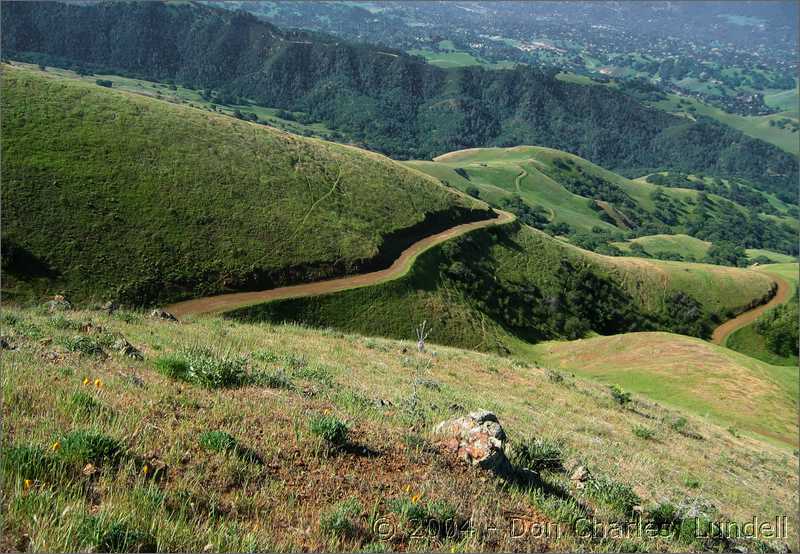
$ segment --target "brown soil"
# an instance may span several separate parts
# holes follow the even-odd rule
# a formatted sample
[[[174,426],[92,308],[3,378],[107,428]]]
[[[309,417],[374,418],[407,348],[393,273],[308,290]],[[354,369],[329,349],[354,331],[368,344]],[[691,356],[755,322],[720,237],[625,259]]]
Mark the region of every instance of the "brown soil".
[[[728,336],[737,330],[750,324],[766,311],[789,300],[791,292],[791,288],[787,282],[781,278],[771,275],[776,282],[778,287],[775,295],[766,303],[745,312],[717,327],[712,334],[711,342],[719,345],[723,345]]]
[[[513,214],[496,209],[497,218],[462,224],[425,238],[413,244],[403,251],[390,267],[374,272],[309,283],[281,287],[260,291],[231,293],[188,300],[170,305],[164,308],[179,318],[193,315],[222,312],[257,303],[281,299],[293,298],[326,294],[363,286],[373,285],[400,277],[405,273],[408,266],[417,255],[432,247],[448,240],[480,228],[508,223],[517,219]]]

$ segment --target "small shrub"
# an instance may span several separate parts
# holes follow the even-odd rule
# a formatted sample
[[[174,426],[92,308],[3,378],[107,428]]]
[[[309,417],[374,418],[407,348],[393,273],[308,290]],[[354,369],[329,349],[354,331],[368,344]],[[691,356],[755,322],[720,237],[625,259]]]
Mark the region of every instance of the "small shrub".
[[[646,440],[653,439],[656,435],[655,431],[647,427],[641,426],[634,426],[632,430],[634,435],[639,438]]]
[[[256,360],[267,363],[274,363],[279,361],[280,357],[271,351],[262,349],[251,352],[251,357]]]
[[[433,520],[441,524],[454,521],[457,513],[455,508],[450,504],[443,500],[429,501],[425,507],[428,519]]]
[[[327,535],[338,537],[352,535],[357,527],[354,520],[360,516],[363,510],[358,500],[352,498],[347,500],[340,502],[335,505],[320,517],[320,530]]]
[[[243,384],[246,375],[244,370],[245,364],[244,358],[228,356],[216,356],[206,349],[192,349],[184,353],[189,365],[185,375],[188,381],[211,389],[235,387]]]
[[[655,524],[661,527],[673,525],[675,523],[680,520],[678,508],[672,504],[666,502],[662,502],[649,512],[650,518]]]
[[[678,417],[671,421],[669,425],[672,430],[680,433],[686,430],[688,423],[687,419],[684,417]]]
[[[303,365],[292,370],[292,375],[297,378],[316,382],[322,385],[329,387],[333,386],[334,382],[333,377],[330,371],[324,367],[316,366]]]
[[[631,401],[631,393],[624,391],[616,385],[611,385],[609,388],[610,393],[615,402],[621,406],[627,406]]]
[[[71,464],[82,464],[91,463],[98,464],[109,461],[114,463],[122,453],[122,444],[114,438],[92,431],[78,430],[69,433],[59,440],[60,447],[57,451],[58,457],[65,462]]]
[[[336,446],[343,446],[347,441],[349,429],[346,423],[332,416],[325,415],[312,418],[310,425],[311,432],[324,440],[331,445]]]
[[[564,382],[564,378],[563,374],[555,370],[548,369],[544,372],[546,376],[550,382],[556,384],[560,384]]]
[[[148,533],[133,529],[127,523],[104,516],[95,517],[86,517],[77,528],[77,538],[84,547],[88,546],[92,551],[101,552],[156,552],[156,540]]]
[[[82,355],[91,356],[104,354],[102,347],[94,338],[82,335],[78,335],[64,339],[62,345],[68,350],[74,352],[78,352]]]
[[[294,390],[294,384],[288,375],[284,372],[280,370],[275,372],[259,371],[253,373],[250,379],[250,383],[259,386],[275,389]]]
[[[391,499],[389,502],[389,509],[406,521],[411,521],[418,522],[426,520],[428,515],[425,505],[411,498],[403,497],[404,498]]]
[[[700,480],[692,476],[686,476],[684,479],[684,485],[689,488],[694,489],[700,488],[701,484]]]
[[[65,329],[77,330],[80,328],[80,324],[68,318],[62,314],[58,314],[53,316],[48,320],[48,324],[52,327],[58,329],[67,330]]]
[[[245,383],[247,377],[245,371],[245,358],[225,355],[219,357],[208,350],[199,348],[194,348],[182,351],[176,354],[161,356],[155,360],[155,366],[158,371],[167,376],[211,389],[235,387]]]
[[[535,438],[528,438],[513,446],[509,458],[512,464],[518,468],[524,468],[539,472],[543,470],[561,470],[563,467],[563,454],[561,448],[553,441],[545,439]]]

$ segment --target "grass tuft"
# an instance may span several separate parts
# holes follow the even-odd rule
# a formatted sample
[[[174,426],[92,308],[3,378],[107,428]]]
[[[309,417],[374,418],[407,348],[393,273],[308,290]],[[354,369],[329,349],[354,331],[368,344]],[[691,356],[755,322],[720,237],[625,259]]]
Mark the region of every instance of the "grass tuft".
[[[563,469],[563,453],[561,447],[552,440],[537,438],[527,438],[514,445],[511,450],[509,457],[512,464],[518,468],[523,468],[538,472],[545,470],[559,470]]]
[[[94,517],[86,517],[77,528],[78,538],[82,544],[90,547],[92,551],[107,552],[154,552],[158,549],[154,537],[149,533],[134,529],[126,522],[105,516],[96,516]]]
[[[76,430],[65,435],[57,442],[59,446],[56,451],[59,458],[69,464],[85,464],[90,463],[99,464],[105,462],[116,462],[123,453],[123,447],[119,440],[97,432],[86,430]]]
[[[324,534],[334,537],[341,537],[353,535],[357,528],[357,524],[355,520],[362,514],[363,509],[358,500],[354,498],[350,498],[336,504],[323,514],[320,518],[320,529]]]
[[[346,423],[333,416],[325,415],[313,417],[310,422],[310,428],[311,432],[325,441],[330,445],[335,446],[343,446],[348,441],[349,428]]]

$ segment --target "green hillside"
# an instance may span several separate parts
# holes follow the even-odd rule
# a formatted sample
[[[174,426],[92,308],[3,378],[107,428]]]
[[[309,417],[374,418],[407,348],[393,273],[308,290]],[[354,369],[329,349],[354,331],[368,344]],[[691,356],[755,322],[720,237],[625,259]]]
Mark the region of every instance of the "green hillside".
[[[597,255],[575,247],[519,223],[475,232],[432,249],[420,256],[407,276],[389,283],[315,297],[277,301],[230,312],[230,317],[251,321],[295,321],[322,327],[330,326],[354,332],[398,338],[412,337],[414,326],[423,318],[433,323],[431,341],[467,348],[506,352],[515,351],[520,343],[562,338],[575,339],[590,333],[612,334],[638,330],[665,330],[706,337],[717,322],[770,294],[773,281],[761,273],[729,267]]]
[[[749,432],[741,413],[729,424],[715,412],[708,417],[632,395],[626,404],[618,403],[608,387],[557,369],[559,353],[554,353],[553,367],[537,366],[513,359],[444,347],[418,355],[412,341],[385,340],[291,326],[248,325],[212,318],[181,326],[147,318],[137,312],[72,311],[53,317],[35,309],[3,308],[4,335],[15,348],[3,352],[2,392],[3,438],[0,548],[4,551],[417,551],[421,552],[528,551],[765,551],[796,543],[797,529],[790,523],[783,541],[701,540],[677,517],[678,528],[662,536],[597,537],[585,532],[585,518],[604,526],[637,519],[662,522],[678,507],[701,505],[704,517],[716,521],[772,521],[796,508],[797,458],[790,447]],[[438,422],[481,409],[494,411],[508,435],[507,450],[517,466],[537,468],[534,478],[508,480],[466,470],[435,447],[432,431]],[[777,432],[790,430],[791,410],[775,415],[785,403],[763,405],[777,398],[769,378],[729,364],[749,385],[729,396],[729,412],[743,402],[757,411],[762,408]],[[226,376],[222,381],[186,382],[170,370],[188,361],[202,361],[207,377]],[[415,517],[439,523],[456,520],[459,532],[433,533],[414,538]],[[143,360],[133,359],[106,346],[121,336],[142,353]],[[586,487],[576,488],[569,478],[577,464],[587,467],[592,476]],[[552,525],[548,534],[512,532],[521,521]]]
[[[528,354],[543,365],[571,372],[640,393],[657,401],[705,416],[720,424],[789,445],[796,445],[797,435],[796,407],[798,400],[798,379],[796,368],[774,366],[698,339],[665,333],[632,333],[609,337],[599,337],[567,342],[544,342],[529,348]],[[749,383],[747,394],[742,394],[742,382]]]
[[[610,254],[630,251],[624,240],[653,235],[690,235],[699,241],[728,242],[747,248],[768,250],[778,253],[797,253],[796,236],[798,228],[795,208],[770,195],[725,179],[710,180],[707,187],[717,192],[702,190],[697,177],[687,180],[685,187],[656,185],[648,178],[628,179],[566,152],[543,147],[519,146],[510,148],[480,148],[457,151],[437,157],[434,161],[410,161],[406,165],[427,173],[446,184],[517,214],[523,222],[556,235],[568,236],[572,242],[583,247]],[[676,259],[703,260],[696,244],[687,255],[668,247],[656,248],[653,253],[673,253]],[[661,179],[673,184],[675,178],[666,179]]]
[[[129,303],[144,304],[237,289],[261,289],[280,284],[360,271],[392,260],[398,250],[418,238],[459,222],[488,217],[486,207],[384,157],[355,148],[297,136],[233,118],[36,71],[4,66],[2,79],[3,191],[4,294],[65,293],[72,299],[116,299]]]
[[[520,64],[512,69],[487,69],[480,66],[441,68],[390,47],[348,43],[340,38],[293,29],[281,29],[247,12],[223,10],[195,2],[114,3],[10,2],[2,13],[4,55],[10,59],[98,74],[116,73],[203,91],[219,105],[250,104],[306,114],[309,122],[319,123],[349,139],[400,159],[424,159],[461,148],[522,144],[538,144],[573,152],[604,166],[632,175],[667,169],[745,178],[791,203],[796,203],[797,157],[707,117],[693,121],[649,107],[627,93],[607,87],[586,86],[559,80],[553,67]]]
[[[758,270],[769,275],[774,275],[785,280],[794,290],[788,304],[769,311],[753,323],[734,332],[727,338],[724,344],[731,349],[770,364],[790,367],[796,369],[798,365],[798,355],[796,349],[797,342],[798,298],[796,292],[800,277],[798,263],[778,263],[760,266]],[[782,327],[779,332],[784,335],[776,340],[776,327]],[[792,352],[787,343],[793,343],[796,351]],[[769,334],[773,335],[772,341],[766,340]]]
[[[666,99],[653,104],[657,108],[692,119],[699,115],[709,117],[731,127],[737,129],[747,135],[770,143],[795,156],[800,155],[800,123],[797,112],[798,106],[797,91],[787,90],[780,95],[775,95],[776,103],[782,108],[786,110],[775,114],[759,116],[746,116],[729,113],[691,97],[671,95]]]
[[[712,243],[682,234],[674,235],[654,235],[638,237],[624,242],[611,242],[612,245],[627,255],[639,255],[643,252],[652,257],[680,256],[688,259],[703,260],[707,255]],[[796,259],[791,256],[764,249],[745,249],[746,256],[751,261],[761,258],[766,258],[775,263],[790,263]],[[642,249],[639,249],[633,245],[637,245]]]

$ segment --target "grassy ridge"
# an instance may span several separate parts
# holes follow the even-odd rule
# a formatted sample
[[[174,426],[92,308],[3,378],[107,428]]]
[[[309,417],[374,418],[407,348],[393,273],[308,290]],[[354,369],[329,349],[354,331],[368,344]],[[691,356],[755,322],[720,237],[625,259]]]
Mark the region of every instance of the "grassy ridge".
[[[664,403],[705,415],[720,424],[747,431],[787,445],[796,445],[797,434],[796,409],[798,398],[798,381],[796,368],[773,366],[701,340],[664,333],[633,333],[610,337],[600,337],[568,342],[548,342],[529,347],[528,354],[541,363],[632,390]]]
[[[657,223],[670,229],[674,233],[685,233],[700,197],[699,190],[673,187],[659,187],[643,179],[629,179],[571,154],[555,149],[532,146],[519,146],[508,148],[475,148],[453,152],[437,157],[433,162],[415,161],[405,163],[427,173],[460,190],[476,189],[482,198],[491,203],[499,204],[517,194],[529,205],[543,207],[551,223],[565,223],[578,232],[588,232],[595,229],[605,232],[620,230],[613,221],[604,216],[591,199],[606,200],[635,221],[645,224]],[[766,216],[793,229],[797,228],[796,218],[792,216],[787,205],[770,195],[759,193],[777,212]],[[708,194],[709,203],[707,216],[719,220],[729,208],[727,200],[714,194]],[[668,205],[656,203],[655,197],[659,193],[663,194]],[[747,208],[734,203],[734,209],[745,215]],[[673,213],[673,219],[665,218],[666,209]]]
[[[633,504],[643,506],[648,520],[659,505],[714,504],[709,517],[723,521],[763,521],[791,512],[796,502],[796,458],[785,448],[751,436],[734,435],[712,419],[661,406],[634,396],[625,407],[616,403],[606,386],[507,358],[442,347],[435,356],[415,354],[413,342],[372,339],[289,326],[245,325],[213,318],[176,326],[131,313],[69,312],[55,318],[36,309],[4,309],[6,336],[16,349],[4,352],[3,393],[2,550],[52,551],[198,551],[397,550],[459,552],[494,550],[681,551],[710,548],[677,538],[582,539],[575,529],[576,518],[593,517],[604,523],[630,520]],[[545,470],[529,484],[477,478],[430,447],[435,423],[475,409],[493,409],[509,435],[508,451],[542,440],[550,447],[547,460],[587,466],[593,477],[589,487],[577,490],[559,468]],[[214,389],[166,376],[166,370],[187,355],[199,357],[209,369],[233,366],[258,379],[245,380],[235,389]],[[414,504],[418,515],[471,521],[476,530],[495,528],[501,532],[476,532],[455,536],[434,534],[413,540],[402,508]],[[123,336],[144,353],[140,361],[109,350],[109,357],[68,351],[77,333],[85,342]],[[510,539],[513,518],[564,526],[541,540],[532,535]],[[331,449],[324,438],[341,429],[325,422],[346,422],[345,446]],[[374,524],[379,517],[397,526],[394,536],[380,538]],[[795,544],[798,530],[789,524],[788,544]],[[77,330],[89,321],[94,325],[86,334]]]
[[[709,265],[602,256],[573,247],[529,227],[515,224],[502,229],[480,230],[422,254],[408,275],[391,283],[316,297],[273,302],[230,312],[230,316],[248,320],[297,321],[320,326],[328,325],[356,332],[400,338],[412,338],[414,326],[424,317],[435,324],[430,339],[437,343],[488,350],[512,351],[516,340],[535,341],[550,338],[569,338],[591,330],[608,333],[639,329],[673,329],[689,334],[708,334],[714,323],[764,297],[771,290],[771,280],[761,273]],[[681,301],[687,305],[676,308]]]
[[[483,216],[482,204],[449,191],[425,175],[410,171],[385,157],[354,148],[297,136],[223,116],[42,73],[4,66],[3,75],[4,269],[15,278],[18,292],[33,283],[39,290],[60,291],[79,299],[116,297],[131,303],[146,303],[245,288],[259,288],[357,271],[382,252],[413,235]]]

